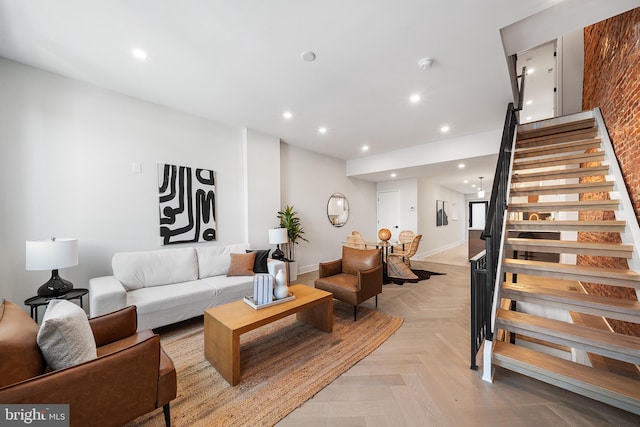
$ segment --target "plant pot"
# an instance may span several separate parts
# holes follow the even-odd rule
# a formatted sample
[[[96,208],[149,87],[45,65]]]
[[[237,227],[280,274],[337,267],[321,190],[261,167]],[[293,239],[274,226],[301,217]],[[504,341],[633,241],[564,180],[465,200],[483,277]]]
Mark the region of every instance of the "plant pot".
[[[290,261],[289,264],[289,285],[293,284],[293,281],[297,280],[298,270],[298,262],[296,261]]]

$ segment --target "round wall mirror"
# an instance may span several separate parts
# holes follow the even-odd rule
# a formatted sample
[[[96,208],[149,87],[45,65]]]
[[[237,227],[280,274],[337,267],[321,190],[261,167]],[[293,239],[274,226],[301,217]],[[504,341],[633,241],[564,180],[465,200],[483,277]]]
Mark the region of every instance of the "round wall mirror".
[[[327,212],[328,218],[332,225],[336,227],[341,227],[347,222],[349,214],[349,207],[348,202],[346,198],[343,194],[339,193],[334,193],[328,200],[327,208]]]

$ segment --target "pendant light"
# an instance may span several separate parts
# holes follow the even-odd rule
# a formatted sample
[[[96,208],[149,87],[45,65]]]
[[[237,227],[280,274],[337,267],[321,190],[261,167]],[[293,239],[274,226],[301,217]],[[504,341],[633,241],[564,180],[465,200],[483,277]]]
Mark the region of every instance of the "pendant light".
[[[483,176],[479,177],[480,181],[480,189],[479,189],[477,194],[478,198],[483,198],[485,197],[485,193],[483,189],[482,188],[482,182]]]

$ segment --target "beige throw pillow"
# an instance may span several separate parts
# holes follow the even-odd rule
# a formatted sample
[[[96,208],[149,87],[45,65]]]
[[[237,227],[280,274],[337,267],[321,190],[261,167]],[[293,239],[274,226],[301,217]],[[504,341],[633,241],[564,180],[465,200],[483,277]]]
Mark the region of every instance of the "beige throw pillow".
[[[255,274],[253,270],[256,254],[256,252],[251,252],[243,254],[231,253],[231,260],[227,276],[252,276]]]
[[[54,370],[62,369],[95,359],[97,357],[96,344],[86,314],[82,308],[72,302],[65,300],[54,299],[50,301],[43,318],[42,324],[37,336],[37,342],[49,367]]]

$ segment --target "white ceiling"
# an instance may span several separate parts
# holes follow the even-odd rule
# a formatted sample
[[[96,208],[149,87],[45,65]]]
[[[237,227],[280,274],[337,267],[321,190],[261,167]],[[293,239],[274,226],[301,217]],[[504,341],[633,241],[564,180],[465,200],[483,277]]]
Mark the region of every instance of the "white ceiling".
[[[350,0],[297,1],[293,0],[257,0],[215,1],[123,0],[95,1],[79,0],[0,0],[0,56],[219,122],[252,129],[281,138],[284,142],[345,160],[356,159],[410,147],[500,129],[512,93],[499,29],[563,1],[559,0],[447,0]],[[483,186],[487,190],[495,167],[495,155],[472,160],[464,171],[458,170],[455,162],[405,170],[402,175],[429,176],[436,182],[467,194],[475,190],[460,182],[466,177],[486,176]],[[150,53],[145,63],[135,60],[129,52],[136,46]],[[423,57],[435,58],[432,68],[423,72],[416,64]],[[316,62],[303,62],[300,53],[310,50],[317,54]],[[418,92],[423,100],[412,105],[407,97]],[[361,178],[380,180],[389,178],[382,172]],[[294,113],[290,121],[281,117],[285,109]],[[444,124],[452,128],[445,136],[439,132]],[[324,136],[317,132],[319,125],[329,128]],[[365,143],[371,148],[366,154],[360,151]]]

